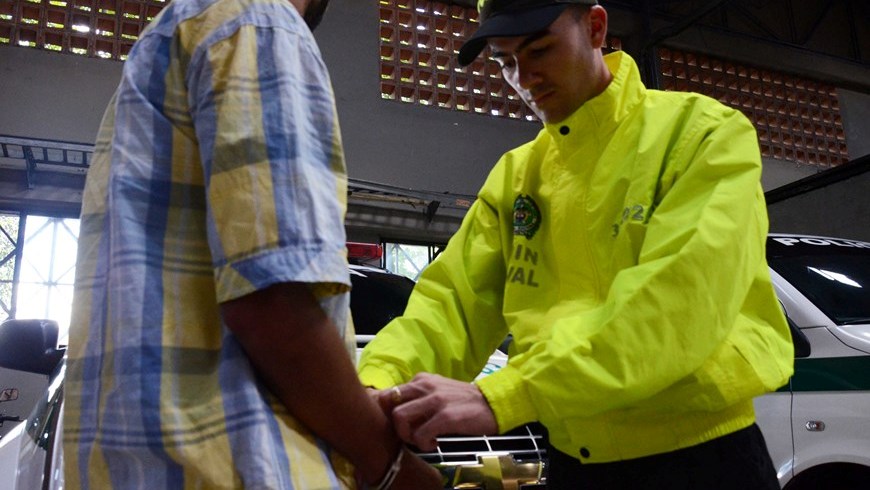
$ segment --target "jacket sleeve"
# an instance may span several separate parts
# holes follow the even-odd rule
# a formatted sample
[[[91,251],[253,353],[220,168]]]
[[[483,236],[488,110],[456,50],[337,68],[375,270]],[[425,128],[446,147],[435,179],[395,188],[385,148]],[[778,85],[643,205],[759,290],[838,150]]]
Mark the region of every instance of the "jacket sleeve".
[[[767,273],[764,250],[767,221],[760,184],[761,163],[754,129],[742,115],[732,109],[708,106],[708,110],[695,118],[675,146],[662,179],[668,190],[650,217],[636,265],[621,270],[614,279],[603,302],[596,308],[563,315],[553,323],[550,336],[533,344],[527,351],[511,357],[508,366],[476,382],[494,410],[501,431],[531,420],[539,420],[549,427],[558,427],[560,421],[627,407],[652,397],[691,375],[716,355],[738,321],[741,308],[757,276]]]
[[[418,372],[432,372],[469,382],[479,374],[489,357],[507,335],[507,327],[501,314],[504,277],[504,259],[499,241],[498,220],[495,208],[485,200],[477,199],[468,212],[461,226],[440,256],[425,269],[411,296],[404,314],[387,325],[363,351],[358,369],[363,383],[379,389],[409,381]]]

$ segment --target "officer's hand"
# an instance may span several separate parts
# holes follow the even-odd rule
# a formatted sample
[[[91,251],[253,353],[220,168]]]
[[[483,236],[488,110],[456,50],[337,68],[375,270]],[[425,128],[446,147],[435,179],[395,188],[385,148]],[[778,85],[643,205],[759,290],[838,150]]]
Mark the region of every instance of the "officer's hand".
[[[402,440],[425,451],[433,451],[436,447],[436,437],[443,435],[497,435],[498,428],[494,415],[486,400],[476,385],[451,379],[428,373],[420,373],[409,383],[380,392],[378,400],[382,407],[392,407],[392,418],[395,430]]]

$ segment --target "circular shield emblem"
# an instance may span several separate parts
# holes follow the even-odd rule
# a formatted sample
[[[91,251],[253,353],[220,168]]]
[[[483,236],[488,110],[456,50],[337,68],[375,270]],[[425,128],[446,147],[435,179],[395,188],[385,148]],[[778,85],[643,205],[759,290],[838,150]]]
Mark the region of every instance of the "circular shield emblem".
[[[540,227],[541,215],[539,208],[533,199],[529,196],[520,194],[515,200],[513,207],[513,231],[514,235],[524,235],[527,239],[531,239]]]

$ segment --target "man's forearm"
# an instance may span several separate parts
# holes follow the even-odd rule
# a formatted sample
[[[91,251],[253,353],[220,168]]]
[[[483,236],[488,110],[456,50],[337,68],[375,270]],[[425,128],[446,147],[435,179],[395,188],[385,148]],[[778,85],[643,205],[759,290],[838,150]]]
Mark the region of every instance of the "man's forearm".
[[[348,458],[358,469],[367,482],[379,480],[401,445],[386,416],[367,394],[359,382],[354,368],[336,328],[322,310],[307,286],[295,283],[277,285],[222,305],[224,319],[243,347],[257,372],[294,417]]]

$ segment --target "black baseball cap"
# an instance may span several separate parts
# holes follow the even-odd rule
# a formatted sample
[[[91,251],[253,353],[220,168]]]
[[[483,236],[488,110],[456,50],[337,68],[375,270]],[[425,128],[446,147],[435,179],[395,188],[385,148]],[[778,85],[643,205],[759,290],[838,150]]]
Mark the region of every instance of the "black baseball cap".
[[[472,63],[486,46],[488,37],[507,37],[527,35],[542,31],[555,21],[568,6],[573,4],[596,5],[598,0],[479,0],[478,7],[480,15],[480,25],[476,32],[463,44],[459,51],[458,62],[462,67]]]

